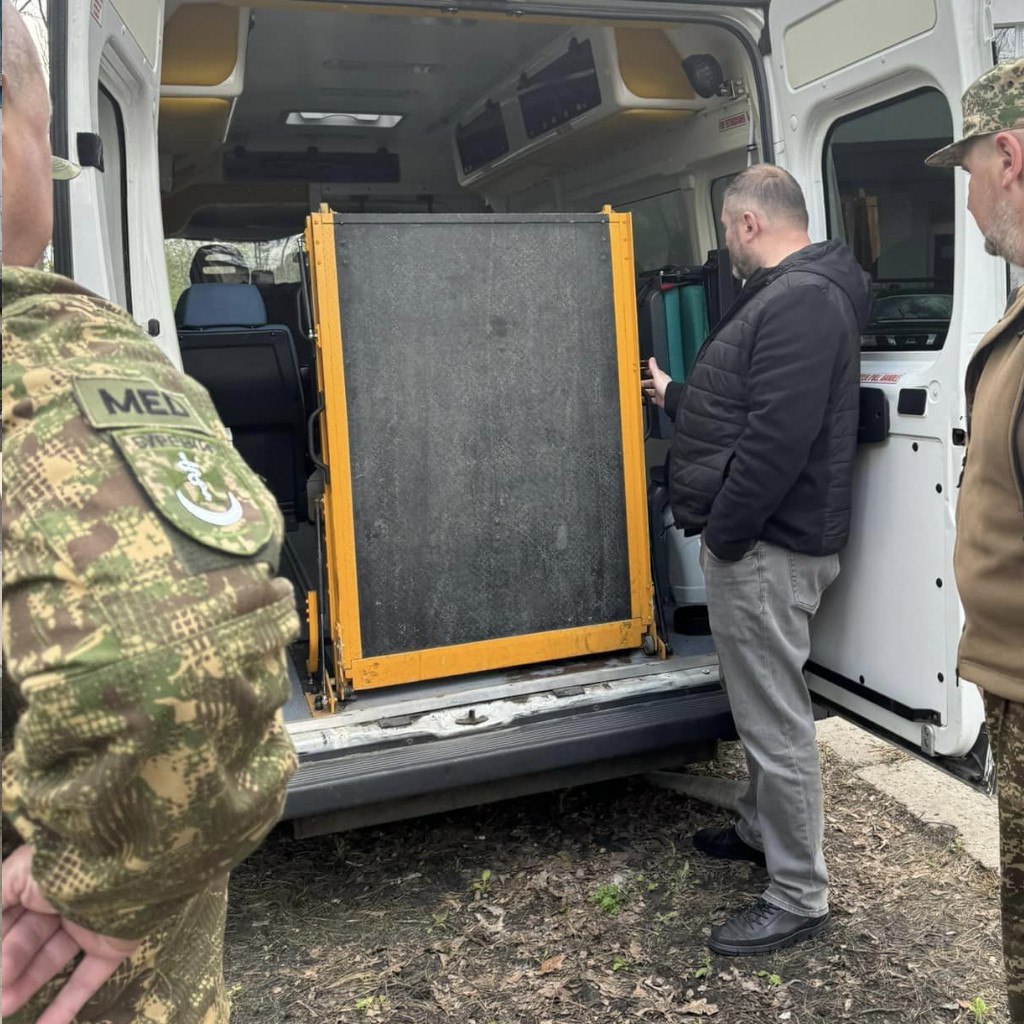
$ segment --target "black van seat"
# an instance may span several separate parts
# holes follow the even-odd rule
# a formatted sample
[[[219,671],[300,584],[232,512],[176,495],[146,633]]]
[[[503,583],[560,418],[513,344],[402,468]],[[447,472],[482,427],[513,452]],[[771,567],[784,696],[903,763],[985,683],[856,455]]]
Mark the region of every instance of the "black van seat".
[[[237,449],[273,492],[289,525],[306,518],[305,451],[305,412],[302,384],[291,331],[284,325],[268,325],[263,301],[256,286],[239,284],[196,284],[184,290],[175,312],[184,371],[206,387],[224,423],[231,431]]]
[[[301,285],[297,282],[288,282],[265,285],[256,282],[266,307],[268,322],[287,325],[291,330],[304,389],[304,396],[307,409],[312,409],[315,405],[315,370],[313,364],[313,347],[307,335],[300,310],[301,296]]]

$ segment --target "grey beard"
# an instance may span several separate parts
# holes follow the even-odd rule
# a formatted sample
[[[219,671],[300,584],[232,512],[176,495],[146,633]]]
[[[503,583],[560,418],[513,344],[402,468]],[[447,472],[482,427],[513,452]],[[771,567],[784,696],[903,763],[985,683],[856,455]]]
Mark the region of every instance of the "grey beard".
[[[743,254],[732,256],[732,265],[733,273],[742,280],[748,279],[757,268],[751,265],[751,261]]]
[[[1017,265],[1024,263],[1024,222],[1019,219],[1011,205],[1007,203],[998,207],[985,239],[985,250],[987,254],[1005,259],[1007,262]]]

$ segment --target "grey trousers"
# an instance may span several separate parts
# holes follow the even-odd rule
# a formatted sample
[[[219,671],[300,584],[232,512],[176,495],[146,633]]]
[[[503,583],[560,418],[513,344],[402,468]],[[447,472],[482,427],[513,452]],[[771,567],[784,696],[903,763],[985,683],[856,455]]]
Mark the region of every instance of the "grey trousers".
[[[739,562],[723,562],[702,546],[701,564],[704,570],[710,623],[735,724],[746,755],[750,781],[739,808],[738,834],[749,844],[764,851],[771,881],[763,899],[778,907],[803,916],[818,916],[828,912],[828,878],[822,850],[823,824],[823,793],[814,719],[803,668],[810,651],[809,627],[824,592],[839,574],[839,555],[817,557],[800,554],[760,541]]]

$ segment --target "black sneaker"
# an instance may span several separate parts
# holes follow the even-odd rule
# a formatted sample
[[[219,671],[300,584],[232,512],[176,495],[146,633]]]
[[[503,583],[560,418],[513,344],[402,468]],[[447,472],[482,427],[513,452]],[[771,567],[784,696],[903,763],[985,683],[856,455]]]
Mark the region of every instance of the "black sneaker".
[[[734,825],[724,828],[704,828],[695,833],[693,837],[694,846],[701,852],[714,858],[733,860],[747,860],[764,867],[766,862],[764,853],[744,841],[739,835]]]
[[[774,952],[819,934],[827,928],[829,921],[829,913],[812,918],[794,914],[759,899],[721,924],[712,928],[708,945],[714,952],[728,956],[762,954]]]

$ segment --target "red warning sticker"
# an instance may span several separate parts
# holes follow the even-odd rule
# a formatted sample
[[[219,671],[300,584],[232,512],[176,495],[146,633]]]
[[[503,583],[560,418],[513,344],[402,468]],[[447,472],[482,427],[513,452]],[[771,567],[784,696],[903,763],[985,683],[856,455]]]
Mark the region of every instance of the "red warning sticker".
[[[748,114],[744,111],[718,120],[718,131],[723,132],[744,126],[749,123],[749,119]]]

